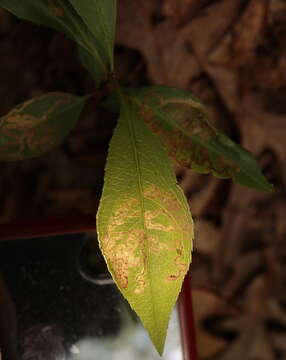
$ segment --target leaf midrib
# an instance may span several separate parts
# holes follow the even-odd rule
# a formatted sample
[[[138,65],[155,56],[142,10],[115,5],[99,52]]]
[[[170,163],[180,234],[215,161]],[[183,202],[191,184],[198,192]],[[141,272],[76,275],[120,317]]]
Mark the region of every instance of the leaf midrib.
[[[141,180],[142,175],[140,165],[139,155],[137,149],[136,143],[136,139],[134,124],[128,111],[127,110],[128,126],[129,136],[131,140],[133,151],[136,169],[137,177],[136,176],[137,181],[137,185],[140,201],[142,224],[145,235],[148,231],[146,226],[145,217],[145,203],[144,199],[143,188]],[[153,316],[152,317],[154,320],[156,329],[158,332],[160,331],[157,320],[156,313],[154,306],[154,294],[151,277],[149,272],[149,268],[147,265],[146,270],[149,276],[148,276],[150,284],[150,289],[152,301],[151,303]],[[149,251],[147,251],[147,263],[149,263]],[[128,105],[125,103],[125,99],[123,99],[124,105]],[[138,119],[134,118],[135,122]],[[145,248],[146,251],[146,245]]]

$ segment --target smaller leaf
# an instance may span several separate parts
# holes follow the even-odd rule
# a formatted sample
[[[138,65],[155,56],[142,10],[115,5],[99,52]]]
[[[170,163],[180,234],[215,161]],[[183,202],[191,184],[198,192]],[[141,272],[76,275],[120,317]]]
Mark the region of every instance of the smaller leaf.
[[[56,146],[63,141],[75,125],[86,102],[90,96],[80,97],[69,94],[53,92],[41,96],[27,101],[17,106],[6,115],[0,118],[0,161],[20,160],[35,157],[41,155]]]
[[[97,84],[98,82],[98,68],[96,63],[94,60],[93,56],[84,48],[80,46],[78,48],[78,55],[81,63],[84,68],[85,68],[95,81]]]
[[[182,90],[161,86],[147,87],[149,88],[127,90],[128,95],[137,108],[142,117],[148,125],[161,139],[165,145],[169,155],[174,162],[184,167],[190,168],[200,173],[207,173],[211,172],[214,176],[221,178],[232,178],[234,182],[261,191],[273,191],[273,187],[264,177],[254,157],[247,151],[227,137],[226,135],[217,131],[209,122],[207,113],[202,103],[192,97],[190,93]],[[114,96],[106,105],[110,107],[116,108],[116,99]]]
[[[113,63],[106,54],[111,52],[111,42],[108,46],[99,38],[94,36],[80,15],[69,0],[0,0],[0,7],[4,8],[18,17],[32,22],[38,25],[42,25],[47,26],[63,33],[71,39],[75,41],[80,47],[84,48],[86,53],[92,58],[94,63],[93,66],[96,76],[97,83],[106,78],[108,75],[113,65]],[[98,13],[92,12],[90,16],[95,24],[101,23],[101,19],[97,17]],[[82,1],[78,1],[74,4],[85,3]]]
[[[69,0],[88,28],[94,37],[96,41],[98,50],[102,58],[105,59],[105,63],[109,63],[111,67],[111,70],[113,70],[113,53],[115,37],[116,11],[116,0],[87,0],[83,1],[73,0]]]

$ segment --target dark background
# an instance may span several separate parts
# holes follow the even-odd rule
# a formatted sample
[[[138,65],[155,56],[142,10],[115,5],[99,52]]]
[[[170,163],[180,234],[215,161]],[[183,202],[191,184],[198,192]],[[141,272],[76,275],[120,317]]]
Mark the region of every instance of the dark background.
[[[195,252],[191,266],[200,357],[223,360],[270,360],[286,358],[286,286],[285,267],[286,257],[285,234],[286,226],[285,220],[286,91],[286,0],[119,0],[119,10],[116,52],[116,73],[124,84],[135,86],[157,83],[175,86],[190,90],[206,104],[213,123],[255,154],[266,176],[277,187],[274,194],[261,193],[224,181],[177,169],[178,178],[188,197],[196,225]],[[14,219],[96,213],[101,188],[107,148],[116,120],[112,115],[101,110],[91,101],[86,108],[80,121],[62,146],[37,159],[0,165],[0,222],[5,223]],[[75,44],[51,30],[18,20],[0,9],[0,116],[20,102],[48,91],[67,91],[80,95],[94,90],[94,84],[78,61]]]

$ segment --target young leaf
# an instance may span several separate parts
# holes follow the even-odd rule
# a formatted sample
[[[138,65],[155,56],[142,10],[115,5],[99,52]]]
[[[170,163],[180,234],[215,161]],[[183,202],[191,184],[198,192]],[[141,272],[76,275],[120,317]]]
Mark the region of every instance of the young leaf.
[[[115,37],[116,13],[116,0],[87,0],[83,1],[73,0],[69,0],[80,16],[83,20],[90,31],[93,35],[96,40],[99,51],[102,57],[111,65],[111,69],[113,70],[113,53]]]
[[[195,172],[206,173],[212,172],[213,175],[222,178],[232,178],[234,182],[257,190],[266,191],[273,191],[273,186],[267,182],[251,153],[241,147],[230,139],[225,135],[219,132],[209,123],[205,107],[188,92],[177,89],[161,86],[154,86],[148,88],[128,90],[128,94],[143,118],[153,132],[160,136],[167,149],[169,155],[175,162],[184,167],[192,168]],[[107,105],[112,106],[116,103],[114,96]]]
[[[121,115],[111,141],[107,162],[103,192],[97,217],[97,226],[100,245],[110,271],[117,285],[132,307],[140,317],[159,353],[162,353],[169,317],[182,285],[182,282],[190,264],[191,256],[193,232],[193,225],[187,202],[181,189],[177,186],[175,176],[170,164],[166,153],[159,140],[147,127],[132,107],[121,97]]]
[[[6,115],[0,118],[0,161],[20,160],[35,157],[41,155],[56,146],[63,141],[75,125],[86,102],[89,96],[80,97],[69,94],[53,92],[43,95],[25,102],[17,106]]]
[[[98,70],[97,65],[92,56],[87,50],[82,47],[79,46],[78,49],[78,54],[80,61],[82,65],[88,72],[95,81],[96,82],[98,82]]]
[[[97,38],[95,38],[86,25],[84,21],[79,15],[72,5],[69,0],[0,0],[0,7],[4,8],[20,18],[31,21],[39,25],[44,25],[55,29],[62,32],[79,44],[94,59],[97,78],[98,82],[109,73],[113,63],[105,56],[105,52],[109,53],[110,49],[104,49],[105,43],[99,42]],[[97,17],[97,13],[92,14],[95,23],[102,21]]]

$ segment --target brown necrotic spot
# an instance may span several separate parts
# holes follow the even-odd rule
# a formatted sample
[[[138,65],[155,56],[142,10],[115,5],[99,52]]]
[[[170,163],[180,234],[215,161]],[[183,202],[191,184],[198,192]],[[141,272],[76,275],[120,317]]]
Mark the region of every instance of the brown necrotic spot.
[[[171,264],[171,270],[165,271],[165,277],[168,281],[182,278],[186,273],[190,255],[186,251],[184,247],[184,241],[191,241],[193,231],[191,222],[186,210],[177,197],[176,193],[159,187],[155,185],[149,185],[143,192],[143,196],[145,200],[145,208],[143,212],[140,203],[139,199],[133,198],[127,200],[118,206],[109,220],[107,226],[106,231],[101,240],[101,246],[110,269],[118,285],[122,289],[131,291],[138,295],[142,294],[152,281],[152,276],[157,274],[149,274],[150,262],[155,261],[160,261],[160,257],[165,254],[170,258]]]
[[[167,214],[168,223],[160,224],[161,223],[152,224],[152,229],[160,230],[165,232],[175,234],[169,240],[167,244],[162,242],[161,238],[154,237],[152,248],[157,250],[154,252],[161,252],[165,250],[174,253],[174,259],[173,264],[175,268],[174,272],[166,277],[166,281],[171,281],[181,279],[186,273],[188,266],[188,254],[185,253],[184,242],[187,238],[191,241],[193,229],[183,207],[177,198],[174,193],[160,188],[154,185],[150,185],[144,193],[146,198],[156,201],[159,199],[163,207],[158,210],[153,211],[153,217],[149,215],[149,218],[158,219],[159,212]]]
[[[56,17],[60,17],[64,16],[64,9],[61,7],[57,5],[53,2],[50,2],[49,5],[49,7],[52,12]]]
[[[108,224],[106,234],[102,240],[102,247],[106,258],[111,267],[114,276],[119,286],[124,289],[128,288],[130,272],[135,273],[135,279],[137,279],[138,285],[135,289],[135,293],[141,292],[145,284],[144,276],[145,272],[145,262],[144,247],[145,235],[143,230],[132,227],[128,231],[124,229],[124,225],[140,216],[139,205],[139,201],[136,199],[130,199],[119,206],[119,208],[115,211]]]
[[[7,128],[21,130],[30,129],[46,121],[51,114],[59,107],[63,105],[69,105],[72,101],[72,95],[65,95],[58,93],[49,94],[46,94],[39,97],[31,99],[19,105],[15,108],[10,111],[7,115],[3,116],[0,122],[0,126],[1,132]],[[54,99],[55,100],[46,106],[47,110],[43,112],[38,115],[31,114],[32,111],[37,108],[37,106],[41,107],[41,103],[49,99],[48,98]],[[30,109],[31,106],[33,110]]]
[[[24,152],[28,150],[31,152],[44,151],[50,148],[55,141],[55,133],[50,129],[48,123],[45,130],[46,131],[38,131],[41,125],[48,121],[53,112],[57,110],[61,106],[69,104],[72,102],[72,97],[73,96],[59,93],[50,93],[27,101],[13,109],[6,115],[0,119],[0,128],[2,139],[6,138],[2,148],[2,153],[6,159],[12,160],[24,157]]]

